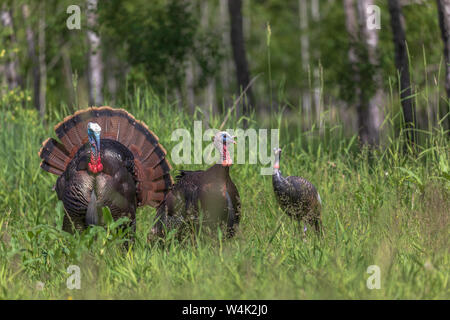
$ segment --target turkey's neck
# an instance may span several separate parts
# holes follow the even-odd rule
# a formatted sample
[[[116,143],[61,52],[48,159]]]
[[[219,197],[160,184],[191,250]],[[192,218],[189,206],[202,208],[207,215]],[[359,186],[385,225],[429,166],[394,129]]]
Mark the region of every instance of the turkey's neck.
[[[275,188],[279,188],[286,187],[288,184],[287,180],[283,177],[281,172],[279,168],[280,166],[280,155],[279,153],[275,155],[275,161],[273,169],[273,177],[272,175],[273,184]]]
[[[229,166],[224,166],[221,164],[216,164],[212,166],[210,170],[211,171],[213,172],[214,176],[225,180],[228,179],[229,175]]]
[[[222,147],[222,154],[221,152],[222,158],[222,166],[228,167],[232,165],[232,160],[228,151],[227,146],[225,141],[224,140]]]
[[[281,174],[279,169],[280,167],[280,153],[276,153],[278,154],[275,154],[275,161],[273,167],[273,173],[274,175],[278,173],[280,173]]]
[[[289,185],[288,181],[282,175],[280,170],[278,168],[277,170],[273,170],[275,171],[272,176],[272,182],[275,190],[283,190],[290,186]]]

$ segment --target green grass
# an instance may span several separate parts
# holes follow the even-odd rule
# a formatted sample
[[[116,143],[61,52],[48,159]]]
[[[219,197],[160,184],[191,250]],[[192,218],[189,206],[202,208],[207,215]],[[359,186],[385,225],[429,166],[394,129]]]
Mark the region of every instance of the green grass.
[[[71,235],[61,231],[63,208],[52,189],[57,177],[40,169],[38,153],[42,141],[49,136],[55,137],[52,127],[70,112],[50,113],[45,126],[41,124],[35,111],[21,108],[20,97],[9,93],[0,104],[0,213],[0,299],[42,298],[61,299],[134,299],[449,299],[449,240],[450,181],[448,137],[441,129],[422,133],[422,142],[414,156],[402,153],[402,139],[389,134],[386,138],[383,148],[374,152],[359,149],[357,139],[345,135],[343,125],[327,123],[319,130],[314,128],[306,132],[299,125],[294,126],[287,121],[298,116],[294,113],[288,117],[279,112],[265,128],[281,128],[281,145],[284,149],[281,167],[285,175],[302,175],[315,184],[321,195],[324,206],[322,214],[326,236],[321,241],[310,235],[304,242],[297,226],[279,210],[273,194],[270,176],[260,176],[258,165],[234,165],[230,171],[242,198],[242,219],[237,237],[226,240],[219,231],[215,236],[201,235],[191,241],[178,242],[172,239],[166,247],[147,243],[146,238],[155,214],[154,208],[140,208],[137,214],[137,236],[133,247],[127,252],[122,244],[124,237],[115,226],[92,228],[81,234]],[[155,96],[148,90],[139,90],[122,105],[138,119],[143,120],[160,138],[162,144],[169,152],[176,143],[170,140],[172,129],[193,127],[193,118]],[[81,290],[69,290],[66,286],[68,265],[78,265],[81,269]],[[381,270],[381,290],[369,290],[366,286],[369,265],[378,265]],[[222,119],[217,117],[206,120],[210,127],[218,127]],[[227,127],[236,128],[238,122],[232,116]],[[204,165],[184,165],[188,169],[206,168]],[[398,116],[388,115],[387,124]],[[42,291],[38,287],[39,282],[45,283]],[[253,118],[252,126],[257,127],[257,121]]]

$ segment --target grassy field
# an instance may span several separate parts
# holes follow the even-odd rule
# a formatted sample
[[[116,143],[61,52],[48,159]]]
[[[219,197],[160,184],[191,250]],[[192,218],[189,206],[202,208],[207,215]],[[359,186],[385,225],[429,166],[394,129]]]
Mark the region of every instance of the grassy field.
[[[81,234],[71,235],[61,231],[63,208],[52,188],[57,177],[40,169],[38,153],[42,141],[49,136],[55,137],[52,126],[70,113],[50,113],[46,126],[41,124],[35,111],[21,108],[20,96],[11,94],[3,97],[0,106],[0,262],[0,299],[11,299],[249,299],[449,299],[449,238],[450,178],[448,137],[441,131],[421,132],[421,143],[414,156],[403,151],[402,139],[388,133],[381,151],[371,152],[359,149],[356,137],[346,136],[342,125],[324,123],[322,129],[305,130],[286,122],[301,116],[294,113],[288,117],[278,113],[265,128],[281,128],[281,145],[284,149],[281,167],[285,175],[301,175],[315,184],[319,191],[324,205],[322,215],[326,236],[320,240],[311,235],[303,242],[298,226],[282,213],[275,202],[270,177],[259,175],[260,165],[233,165],[231,172],[242,198],[242,218],[238,235],[232,239],[224,239],[220,231],[214,236],[201,235],[194,240],[181,243],[173,240],[165,247],[147,243],[146,238],[155,214],[154,208],[140,208],[137,214],[137,237],[133,247],[127,252],[122,245],[123,236],[115,225],[109,224],[108,228],[94,227]],[[124,107],[138,119],[143,120],[160,138],[162,144],[169,152],[176,143],[170,140],[172,130],[179,128],[193,129],[193,118],[181,112],[175,107],[143,90],[118,107]],[[78,265],[81,270],[81,290],[69,290],[66,285],[68,265]],[[369,265],[379,265],[381,273],[381,289],[369,290],[366,285]],[[218,127],[223,119],[213,118],[209,120],[210,127]],[[232,118],[226,127],[233,128],[241,125]],[[184,165],[188,169],[205,169],[205,165]],[[395,116],[388,115],[387,124]],[[250,124],[257,127],[256,120]]]

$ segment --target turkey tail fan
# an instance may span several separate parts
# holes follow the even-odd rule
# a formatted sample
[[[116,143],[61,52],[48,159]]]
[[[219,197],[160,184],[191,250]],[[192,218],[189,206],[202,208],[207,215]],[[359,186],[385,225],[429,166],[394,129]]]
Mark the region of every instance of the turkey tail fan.
[[[173,183],[170,173],[171,167],[165,156],[167,152],[161,145],[157,136],[143,123],[137,120],[125,110],[105,106],[101,107],[93,107],[75,112],[73,115],[67,117],[61,122],[55,126],[55,131],[61,144],[52,139],[47,140],[44,144],[51,140],[53,145],[57,146],[58,152],[45,152],[45,157],[41,149],[40,155],[43,160],[41,166],[44,170],[60,175],[81,146],[88,142],[87,126],[89,122],[97,122],[102,129],[101,134],[101,139],[111,139],[119,142],[129,149],[133,154],[135,167],[135,177],[137,181],[138,205],[145,205],[158,206]],[[61,159],[64,154],[67,158]]]
[[[48,138],[48,139],[44,141],[39,152],[40,159],[42,157],[41,168],[53,174],[61,175],[65,170],[71,159],[68,154],[64,146],[52,138]]]

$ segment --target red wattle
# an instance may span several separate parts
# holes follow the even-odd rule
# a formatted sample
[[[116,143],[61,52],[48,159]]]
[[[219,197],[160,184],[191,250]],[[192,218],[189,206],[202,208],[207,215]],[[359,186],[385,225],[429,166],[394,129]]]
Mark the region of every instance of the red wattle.
[[[223,154],[224,156],[222,160],[222,166],[231,166],[232,164],[232,160],[227,150],[226,144],[224,144],[223,147]]]
[[[101,172],[103,169],[103,165],[102,165],[100,157],[97,160],[91,159],[91,161],[92,162],[88,163],[88,168],[90,172],[95,173]]]
[[[89,172],[90,170],[92,173],[96,173],[97,171],[97,165],[92,163],[88,163]]]
[[[97,172],[101,172],[103,169],[103,164],[102,166],[100,155],[99,155],[97,159]]]

